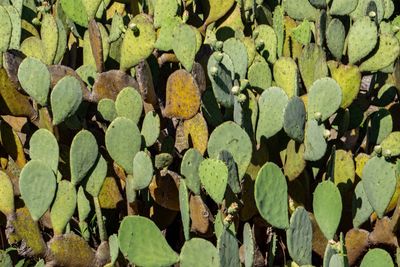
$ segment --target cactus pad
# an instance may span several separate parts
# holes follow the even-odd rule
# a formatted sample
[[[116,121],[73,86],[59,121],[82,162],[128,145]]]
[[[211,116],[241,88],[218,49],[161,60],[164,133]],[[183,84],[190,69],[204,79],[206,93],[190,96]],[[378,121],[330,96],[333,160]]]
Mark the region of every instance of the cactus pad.
[[[360,267],[376,267],[380,266],[393,267],[395,266],[389,253],[384,250],[380,248],[375,248],[370,250],[369,250],[367,254],[364,257],[361,263]]]
[[[289,98],[297,94],[298,86],[298,70],[296,62],[292,58],[286,57],[282,57],[276,61],[273,68],[274,77],[276,84],[284,90]]]
[[[320,120],[324,121],[337,111],[342,101],[342,92],[340,87],[334,79],[328,78],[321,78],[313,83],[310,89],[308,97],[308,107],[307,105],[308,120],[316,118],[316,114],[318,113],[322,114]]]
[[[86,130],[81,130],[74,138],[71,145],[70,154],[71,182],[75,185],[79,183],[86,175],[95,163],[98,156],[98,147],[97,142],[95,138],[92,133]]]
[[[390,153],[392,157],[396,157],[396,156],[400,155],[400,132],[396,131],[391,133],[390,133],[380,144],[383,150],[390,150]]]
[[[248,79],[251,86],[252,87],[260,91],[265,90],[271,86],[272,82],[272,76],[270,68],[268,64],[265,59],[259,56],[257,56],[248,70]],[[275,65],[277,64],[276,62]]]
[[[59,156],[59,147],[56,139],[53,134],[49,131],[45,129],[38,129],[32,136],[29,142],[30,146],[30,158],[34,160],[40,160],[47,165],[52,169],[54,173],[57,173],[58,168]]]
[[[82,94],[81,85],[79,81],[75,77],[71,76],[66,76],[57,82],[51,93],[50,100],[53,113],[53,124],[56,125],[62,122],[74,114],[77,110],[82,100]]]
[[[178,59],[187,71],[191,72],[197,51],[197,47],[196,32],[192,27],[186,24],[183,24],[176,26],[173,32],[173,38],[172,47],[175,54]]]
[[[262,137],[269,138],[275,135],[282,129],[284,121],[284,114],[288,101],[288,97],[284,91],[284,90],[278,87],[271,87],[263,92],[259,99],[259,114],[258,125],[256,135],[257,142],[260,142]]]
[[[364,189],[370,203],[374,210],[377,214],[379,218],[382,218],[389,203],[395,191],[396,186],[396,182],[395,165],[387,161],[382,157],[374,157],[369,159],[363,169],[362,178]]]
[[[221,150],[225,150],[231,153],[234,158],[236,163],[238,167],[239,179],[242,179],[250,162],[252,154],[252,144],[250,138],[244,130],[240,128],[240,126],[233,122],[225,122],[219,126],[211,133],[208,144],[208,154],[213,158],[217,158]]]
[[[326,62],[326,56],[324,50],[320,47],[312,43],[306,46],[305,46],[302,52],[298,62],[301,76],[306,87],[307,91],[309,91],[314,82],[317,80],[328,76],[328,68]]]
[[[122,220],[118,233],[119,244],[122,254],[128,259],[131,264],[142,266],[168,266],[178,262],[179,257],[168,244],[158,227],[149,219],[139,216],[127,216]]]
[[[258,209],[262,217],[269,223],[275,227],[281,229],[285,229],[289,227],[288,210],[288,190],[285,177],[278,166],[272,162],[268,162],[259,171],[256,179],[254,191],[255,191],[255,201]]]
[[[219,258],[218,251],[211,242],[204,239],[198,238],[193,238],[192,240],[186,241],[181,251],[180,258],[180,265],[183,267],[210,267],[219,266]]]
[[[212,159],[204,159],[200,164],[198,169],[200,180],[205,189],[210,196],[216,203],[220,204],[224,198],[227,185],[228,181],[228,169],[224,162],[220,160]]]
[[[198,195],[200,194],[200,179],[198,171],[199,166],[203,159],[202,155],[196,149],[192,148],[188,150],[187,150],[183,157],[180,169],[181,173],[184,177],[186,182],[187,187],[195,194]]]
[[[139,121],[142,113],[143,107],[143,103],[142,98],[139,92],[135,89],[131,87],[126,87],[120,91],[115,102],[115,107],[118,117],[125,117],[132,120],[136,125]]]
[[[314,192],[313,205],[314,215],[317,222],[321,230],[325,237],[329,240],[333,239],[340,222],[342,210],[342,201],[340,193],[337,187],[330,181],[324,181],[319,183],[317,187]]]
[[[106,161],[100,153],[96,161],[87,176],[87,179],[85,183],[85,189],[88,193],[94,197],[98,197],[107,174],[107,163]]]
[[[22,197],[31,214],[32,218],[37,222],[47,210],[50,206],[53,200],[55,194],[56,188],[56,179],[54,174],[50,167],[49,167],[42,162],[37,160],[32,160],[24,166],[21,172],[19,180],[19,186]]]
[[[329,23],[327,30],[326,31],[326,40],[329,50],[335,57],[336,58],[340,60],[342,57],[345,44],[345,40],[346,36],[345,28],[343,24],[339,19],[335,18]]]
[[[143,121],[141,130],[141,134],[143,137],[147,148],[153,145],[157,140],[159,136],[160,132],[160,118],[156,112],[152,111],[147,113],[146,114]]]
[[[311,263],[312,250],[312,225],[307,211],[302,207],[298,207],[291,216],[290,221],[290,225],[287,231],[287,241],[289,253],[293,260],[297,263],[302,265],[306,265]]]
[[[363,223],[367,221],[370,216],[373,212],[373,208],[370,204],[364,189],[363,181],[360,181],[355,188],[353,198],[352,205],[353,221],[353,225],[355,228],[359,228]]]
[[[50,74],[45,64],[38,60],[37,59],[28,57],[23,60],[20,65],[18,71],[18,79],[20,83],[22,88],[38,103],[43,106],[47,104],[50,85]]]
[[[13,213],[15,208],[14,203],[14,191],[13,186],[10,179],[6,173],[2,171],[0,171],[0,212],[7,216],[12,214]]]
[[[285,109],[284,116],[283,127],[287,135],[291,138],[298,142],[303,142],[304,138],[304,130],[306,118],[306,111],[304,103],[299,97],[295,96],[290,98],[287,105]]]
[[[141,136],[136,124],[127,118],[119,117],[114,120],[110,125],[107,130],[105,136],[105,143],[108,151],[110,155],[116,163],[123,167],[126,172],[132,173],[132,165],[133,159],[136,154],[141,148]]]
[[[133,176],[134,182],[133,187],[137,190],[141,190],[147,187],[150,183],[153,177],[153,167],[152,160],[148,154],[142,151],[139,151],[135,156],[133,160]]]
[[[168,77],[167,85],[166,100],[166,106],[164,110],[164,115],[170,118],[175,117],[177,118],[188,119],[192,118],[197,112],[200,106],[200,93],[196,82],[192,75],[188,72],[184,70],[177,70]]]

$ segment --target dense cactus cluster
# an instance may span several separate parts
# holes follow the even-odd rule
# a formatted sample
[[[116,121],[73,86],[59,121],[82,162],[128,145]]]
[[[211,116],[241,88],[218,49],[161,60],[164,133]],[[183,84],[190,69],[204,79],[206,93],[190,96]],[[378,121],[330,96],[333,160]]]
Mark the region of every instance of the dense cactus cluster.
[[[400,180],[400,4],[392,0],[41,0],[0,0],[0,266],[198,266],[223,267],[256,266],[391,267],[399,264]]]

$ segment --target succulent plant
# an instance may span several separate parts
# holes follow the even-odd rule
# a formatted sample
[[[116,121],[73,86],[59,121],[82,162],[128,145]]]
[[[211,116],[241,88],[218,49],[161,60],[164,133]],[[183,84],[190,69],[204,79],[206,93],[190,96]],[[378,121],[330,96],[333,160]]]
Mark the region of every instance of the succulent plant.
[[[395,233],[399,222],[400,170],[400,107],[398,95],[400,91],[400,14],[395,0],[285,0],[281,1],[183,0],[60,0],[44,1],[0,0],[0,214],[0,232],[5,233],[0,250],[0,266],[168,266],[177,264],[184,266],[308,266],[313,265],[332,266],[393,266],[399,241]]]

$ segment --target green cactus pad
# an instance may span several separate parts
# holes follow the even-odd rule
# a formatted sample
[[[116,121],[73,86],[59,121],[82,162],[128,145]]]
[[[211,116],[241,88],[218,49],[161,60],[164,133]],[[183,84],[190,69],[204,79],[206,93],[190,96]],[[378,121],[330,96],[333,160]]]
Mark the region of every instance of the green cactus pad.
[[[18,79],[20,83],[22,88],[38,103],[43,106],[47,104],[48,97],[49,93],[50,83],[50,74],[45,64],[35,58],[27,57],[21,63],[18,69]]]
[[[349,63],[353,64],[357,62],[369,54],[375,47],[377,43],[378,36],[377,27],[375,23],[370,18],[366,16],[358,20],[351,26],[347,37],[348,41],[348,46],[347,51],[349,59]]]
[[[157,41],[156,39],[155,48],[156,48],[162,51],[168,51],[173,49],[173,45],[175,41],[173,34],[176,27],[178,27],[182,22],[181,18],[177,17],[170,17],[165,21],[165,25],[158,31]]]
[[[0,23],[2,26],[0,30],[0,36],[2,36],[1,40],[0,41],[0,52],[4,52],[8,49],[10,42],[12,34],[12,24],[9,16],[7,11],[6,10],[3,6],[0,6]]]
[[[329,51],[333,54],[333,56],[339,60],[342,58],[345,42],[346,35],[345,28],[343,24],[339,19],[335,18],[329,23],[327,30],[326,31],[326,40]]]
[[[89,30],[86,31],[84,35],[83,48],[83,65],[90,65],[96,67],[99,65],[100,71],[102,67],[102,61],[105,62],[107,58],[110,49],[110,45],[108,41],[108,33],[106,29],[102,24],[98,23],[93,23]]]
[[[241,192],[240,182],[238,178],[238,173],[236,164],[232,155],[228,151],[224,150],[222,150],[219,155],[219,159],[224,162],[228,169],[228,184],[233,193],[238,194]]]
[[[218,251],[211,242],[204,239],[198,238],[194,238],[185,242],[182,248],[180,256],[180,266],[185,267],[211,267],[220,266],[219,259]]]
[[[268,161],[260,170],[257,175],[254,190],[256,205],[262,217],[273,226],[280,229],[285,229],[289,227],[288,210],[288,190],[285,177],[278,166],[274,163]]]
[[[94,197],[98,197],[107,174],[107,163],[106,161],[101,154],[100,154],[97,159],[87,176],[87,179],[84,186],[86,191],[92,196]]]
[[[231,92],[231,88],[233,87],[234,72],[234,68],[233,63],[229,56],[224,53],[222,59],[219,63],[216,59],[218,51],[209,58],[207,66],[208,76],[210,79],[215,98],[221,105],[228,108],[233,106],[234,101],[234,97]],[[213,72],[216,70],[215,74]]]
[[[322,125],[318,125],[318,121],[312,119],[307,121],[305,131],[304,145],[305,145],[304,159],[308,161],[316,161],[322,158],[325,154],[327,148],[327,144],[324,137],[324,133],[325,127]]]
[[[155,2],[154,9],[154,24],[155,28],[160,28],[168,27],[168,21],[172,18],[176,16],[178,11],[179,7],[178,1],[162,0]]]
[[[287,231],[287,241],[289,253],[292,258],[297,264],[304,265],[311,264],[312,248],[312,240],[313,234],[311,221],[309,217],[308,212],[302,207],[298,207],[291,216],[290,221],[290,225]]]
[[[208,154],[213,158],[217,158],[221,150],[225,150],[231,153],[234,158],[236,163],[238,167],[239,179],[242,179],[250,163],[251,158],[252,154],[252,144],[250,139],[246,132],[238,125],[234,122],[228,121],[215,128],[213,132],[211,133],[208,144]]]
[[[80,186],[78,190],[77,197],[77,204],[79,220],[81,222],[85,221],[87,219],[91,209],[89,200],[87,198],[85,194],[85,192],[82,186]]]
[[[341,105],[342,97],[342,92],[340,87],[334,79],[330,78],[321,78],[314,82],[310,89],[308,96],[308,100],[307,113],[308,120],[316,118],[316,114],[318,113],[322,114],[320,120],[324,121],[334,114]]]
[[[305,45],[309,44],[311,41],[312,31],[311,33],[312,24],[306,19],[305,18],[297,27],[292,30],[292,38],[298,42],[299,43]]]
[[[248,60],[248,56],[246,47],[243,42],[238,39],[234,38],[230,38],[224,42],[223,49],[224,53],[226,53],[232,60],[234,66],[235,72],[238,76],[239,79],[243,79],[247,77],[246,76],[248,65],[247,66]]]
[[[122,34],[123,33],[122,30],[124,26],[124,23],[122,15],[117,12],[113,15],[112,19],[111,26],[109,34],[109,42],[112,43],[118,40]]]
[[[384,9],[385,4],[385,0],[359,0],[356,8],[350,15],[352,19],[357,21],[357,20],[361,19],[365,16],[368,16],[372,10],[375,13],[374,20],[376,20],[378,24],[380,23],[384,16],[385,8]]]
[[[114,120],[110,125],[107,130],[105,136],[105,141],[106,147],[112,159],[124,169],[128,173],[132,173],[132,165],[133,159],[136,154],[141,148],[141,136],[136,124],[127,118],[119,117]]]
[[[14,192],[13,185],[9,177],[5,172],[1,171],[0,172],[0,212],[7,216],[12,214],[13,213],[15,208],[14,203]]]
[[[143,107],[143,102],[140,93],[135,89],[131,87],[126,87],[120,91],[115,102],[115,107],[118,117],[125,117],[131,120],[136,124],[139,122],[142,113]]]
[[[44,51],[46,51],[44,54],[45,63],[48,64],[52,64],[54,59],[55,58],[58,47],[58,39],[59,37],[58,32],[58,28],[56,20],[52,15],[48,14],[44,14],[44,15],[41,22],[41,28],[40,33]]]
[[[53,62],[55,64],[59,64],[62,59],[63,59],[65,51],[66,51],[67,43],[67,33],[62,21],[58,18],[56,18],[56,22],[58,31],[58,44],[55,56]]]
[[[188,72],[191,72],[197,51],[197,47],[196,32],[192,27],[186,24],[182,24],[174,28],[173,34],[173,38],[172,47],[174,52],[176,56],[183,66]]]
[[[89,20],[94,18],[99,9],[100,5],[103,1],[101,0],[86,0],[82,2],[86,11],[87,15],[87,16]]]
[[[68,222],[69,222],[73,215],[76,207],[76,203],[77,197],[75,186],[70,182],[65,180],[58,183],[56,196],[53,204],[51,208],[50,216],[53,229],[55,234],[58,235],[62,234]]]
[[[284,90],[289,98],[297,94],[298,86],[298,70],[296,62],[292,58],[286,57],[280,57],[275,63],[273,67],[273,71],[274,77],[276,84]]]
[[[362,76],[360,71],[358,67],[353,65],[347,65],[337,64],[336,62],[330,61],[328,64],[331,74],[332,78],[338,83],[342,91],[342,97],[341,108],[345,109],[351,105],[351,104],[357,97],[360,89]]]
[[[82,130],[77,134],[76,134],[71,144],[70,156],[71,181],[75,186],[83,179],[95,163],[98,156],[98,147],[97,142],[95,138],[92,133],[86,130]]]
[[[198,169],[200,180],[205,189],[210,196],[216,203],[220,204],[224,198],[225,193],[228,181],[228,169],[224,162],[220,160],[212,159],[204,159],[200,164]]]
[[[197,149],[191,148],[187,150],[183,157],[180,168],[181,172],[185,179],[187,187],[195,194],[198,195],[200,194],[200,179],[199,175],[198,170],[200,164],[203,160],[203,158],[201,154]]]
[[[341,149],[335,150],[335,154],[334,159],[335,159],[334,170],[334,177],[333,177],[335,185],[343,192],[344,192],[352,188],[355,178],[355,167],[352,153]]]
[[[146,113],[142,124],[141,133],[144,139],[146,147],[149,147],[153,145],[157,140],[160,134],[160,118],[156,112],[155,111],[151,111],[151,112]]]
[[[341,16],[350,14],[357,6],[358,2],[358,0],[333,0],[331,6],[329,10],[329,13],[332,15],[337,15]]]
[[[277,37],[273,28],[270,26],[263,24],[262,25],[258,25],[254,30],[254,32],[258,32],[258,36],[255,39],[255,43],[260,45],[260,52],[259,50],[260,55],[264,57],[268,62],[273,64],[276,60],[277,56]]]
[[[112,121],[116,118],[117,114],[115,106],[115,102],[113,100],[106,98],[104,98],[100,100],[97,107],[98,111],[99,115],[100,113],[101,118],[107,121]]]
[[[179,257],[168,244],[158,227],[149,219],[139,216],[126,216],[122,221],[118,232],[119,246],[122,253],[128,259],[130,263],[140,266],[169,266],[174,264],[179,261]]]
[[[146,15],[142,14],[138,14],[131,20],[129,24],[135,24],[137,27],[137,31],[134,32],[133,30],[128,28],[125,34],[125,36],[122,42],[121,49],[120,66],[121,70],[126,70],[138,64],[142,60],[147,58],[152,53],[154,48],[154,44],[156,40],[156,34],[154,30],[153,26],[150,20]]]
[[[60,1],[62,9],[68,18],[70,19],[77,24],[84,27],[87,27],[88,23],[88,18],[83,0],[62,0]]]
[[[395,61],[398,56],[400,51],[400,47],[399,40],[395,37],[390,34],[382,34],[379,38],[379,46],[377,50],[372,57],[363,62],[360,66],[360,71],[369,71],[374,72],[389,66]]]
[[[21,27],[22,29],[21,22],[21,12],[17,10],[14,6],[8,5],[10,6],[4,6],[4,7],[8,14],[12,25],[12,29],[11,36],[9,44],[9,49],[18,49],[20,48],[21,34]],[[7,38],[5,35],[5,39],[7,40]],[[2,51],[1,48],[0,51]]]
[[[396,187],[396,174],[395,165],[387,161],[386,161],[384,157],[373,157],[367,161],[363,169],[362,175],[362,179],[364,187],[365,192],[372,207],[377,214],[379,218],[382,218],[389,203],[395,191]]]
[[[390,112],[384,108],[382,108],[377,111],[371,114],[370,119],[371,117],[371,126],[369,129],[368,134],[369,142],[372,144],[379,144],[392,132],[393,128],[393,120]]]
[[[393,267],[395,266],[389,253],[386,251],[380,248],[376,248],[369,250],[367,254],[364,257],[361,263],[360,267],[378,267],[382,266],[389,267]]]
[[[364,189],[363,181],[360,181],[355,188],[352,203],[352,210],[353,218],[352,223],[353,221],[353,227],[358,228],[365,222],[369,219],[370,216],[373,212],[373,208],[370,204]]]
[[[46,129],[39,129],[33,134],[29,142],[29,146],[30,148],[29,152],[31,160],[40,160],[47,165],[52,169],[54,173],[57,173],[58,168],[59,156],[59,147],[56,139],[52,133]]]
[[[306,163],[304,159],[304,151],[305,149],[303,144],[297,144],[294,140],[290,140],[287,146],[286,151],[286,158],[284,166],[284,172],[285,176],[287,176],[289,181],[292,181],[299,177],[301,173],[302,173],[306,166]]]
[[[283,127],[287,135],[292,139],[298,142],[303,142],[304,138],[304,130],[306,118],[306,111],[304,103],[299,97],[295,96],[290,98],[285,109],[284,116]]]
[[[36,160],[32,160],[24,166],[21,172],[19,180],[19,185],[21,196],[29,210],[33,219],[37,221],[41,218],[43,214],[47,211],[51,204],[53,200],[55,194],[56,188],[56,179],[54,174],[50,167],[49,167],[44,163],[40,161]]]
[[[239,249],[238,243],[236,238],[234,234],[228,229],[224,229],[223,233],[221,235],[217,241],[217,247],[219,254],[220,266],[240,266]]]
[[[285,10],[290,17],[297,20],[302,20],[307,19],[311,21],[315,21],[317,18],[319,13],[317,9],[316,8],[312,6],[308,0],[287,0],[284,2],[284,6]]]
[[[313,194],[313,205],[314,215],[319,227],[326,238],[329,240],[333,239],[340,222],[342,210],[342,201],[340,193],[337,187],[330,181],[324,181],[319,183],[315,190]]]
[[[185,180],[181,178],[179,185],[179,204],[182,221],[184,235],[186,240],[187,242],[190,238],[190,218],[189,199],[189,195]]]
[[[244,263],[245,263],[245,267],[249,267],[253,266],[254,261],[255,247],[255,242],[253,237],[252,230],[249,224],[250,223],[245,223],[244,227],[243,228],[243,244],[245,252]]]
[[[285,37],[284,30],[284,9],[281,5],[277,5],[274,10],[273,15],[273,27],[277,37],[277,53],[278,57],[282,56],[283,49],[284,35]]]
[[[133,185],[136,190],[141,190],[147,187],[150,183],[153,177],[153,167],[152,160],[148,154],[142,151],[139,151],[135,156],[133,160],[133,171],[134,185]]]
[[[305,46],[302,52],[298,62],[301,76],[306,87],[307,91],[309,91],[314,82],[317,80],[328,76],[328,68],[326,62],[326,58],[324,50],[320,47],[312,43],[306,46]]]
[[[66,119],[74,114],[77,110],[82,101],[82,94],[81,85],[79,81],[75,77],[71,76],[66,76],[58,81],[54,87],[51,93],[50,98],[51,107],[53,112],[53,124],[57,125],[62,122]]]
[[[209,4],[209,13],[204,25],[208,25],[216,21],[225,15],[231,8],[235,2],[234,0],[210,0],[208,6]]]
[[[382,151],[383,150],[390,150],[390,153],[392,157],[396,157],[396,156],[400,155],[400,132],[396,131],[391,133],[381,142]]]
[[[259,106],[259,114],[258,125],[256,133],[256,138],[258,143],[260,143],[262,137],[269,138],[275,135],[282,129],[284,121],[284,114],[288,101],[288,97],[283,89],[276,87],[270,87],[262,93],[260,97],[258,102]]]
[[[270,68],[268,64],[264,58],[260,56],[257,56],[254,60],[252,65],[249,67],[248,72],[248,79],[251,86],[253,88],[260,91],[265,90],[271,86],[272,84],[272,76]]]
[[[118,258],[119,252],[118,236],[116,234],[112,234],[114,235],[109,236],[108,243],[109,243],[110,251],[111,264],[114,265]]]

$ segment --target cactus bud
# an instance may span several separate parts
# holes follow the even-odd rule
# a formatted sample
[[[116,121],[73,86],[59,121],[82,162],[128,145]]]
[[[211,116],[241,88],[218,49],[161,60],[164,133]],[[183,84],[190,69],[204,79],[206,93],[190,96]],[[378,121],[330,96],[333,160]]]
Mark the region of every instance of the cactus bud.
[[[211,66],[210,73],[213,77],[214,76],[218,73],[218,68],[214,66],[212,68]]]
[[[232,94],[237,95],[240,91],[240,90],[239,86],[235,85],[237,86],[233,86],[231,90]]]
[[[245,102],[247,98],[246,95],[242,94],[239,94],[237,98],[238,98],[238,102],[240,103],[244,103]]]
[[[249,85],[249,81],[246,79],[241,79],[240,82],[240,91],[242,91],[246,89],[246,87],[247,89]]]
[[[182,17],[183,23],[186,23],[189,18],[189,12],[186,10],[185,10]]]
[[[37,26],[41,25],[41,24],[40,20],[36,17],[32,19],[32,24]]]
[[[386,149],[382,151],[382,155],[386,158],[390,158],[392,155],[391,150],[390,149]]]
[[[215,44],[215,49],[219,51],[221,51],[223,47],[223,42],[221,41],[217,41]]]
[[[132,30],[133,31],[135,35],[139,33],[139,29],[136,23],[131,22],[130,24],[129,22],[128,28]]]
[[[261,39],[259,40],[257,40],[255,46],[256,44],[256,49],[259,51],[263,49],[265,44],[263,40]]]
[[[232,203],[228,209],[227,213],[231,215],[235,215],[237,212],[239,207],[237,203],[235,202],[233,203]]]
[[[330,138],[331,134],[330,130],[326,129],[325,128],[323,135],[326,140]]]
[[[371,10],[368,14],[369,17],[371,18],[375,18],[376,16],[376,12],[372,11]]]
[[[321,112],[315,112],[314,117],[316,121],[320,123],[322,118],[322,116]]]
[[[214,57],[219,64],[222,60],[223,58],[223,56],[224,56],[222,52],[218,52],[214,54]]]
[[[374,147],[374,151],[379,157],[382,153],[382,147],[379,145],[378,145]]]

